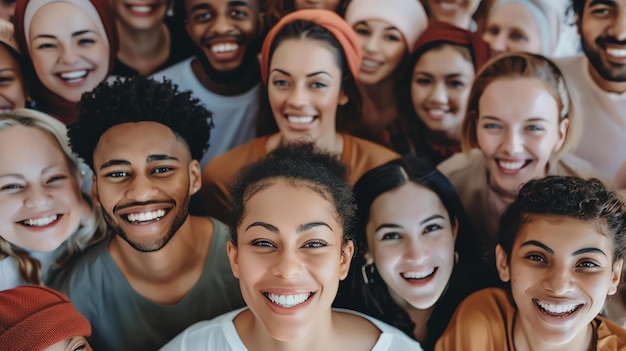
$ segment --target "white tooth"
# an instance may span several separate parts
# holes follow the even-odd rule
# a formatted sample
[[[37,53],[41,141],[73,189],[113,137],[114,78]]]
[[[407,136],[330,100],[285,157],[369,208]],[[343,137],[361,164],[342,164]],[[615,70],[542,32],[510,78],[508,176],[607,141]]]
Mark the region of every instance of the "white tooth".
[[[288,120],[290,123],[299,124],[308,124],[314,121],[314,116],[288,116]]]
[[[135,213],[131,213],[127,215],[128,220],[129,222],[146,221],[157,220],[164,216],[166,212],[162,209],[161,209],[149,212]]]
[[[373,68],[378,67],[379,65],[378,63],[373,61],[367,60],[363,60],[362,62],[362,66]]]
[[[626,57],[626,49],[607,48],[606,51],[609,55],[621,58],[624,57]]]
[[[145,13],[147,13],[151,11],[152,9],[152,7],[150,6],[132,6],[131,9],[136,12]]]
[[[83,70],[79,71],[75,71],[62,73],[60,75],[63,79],[72,80],[78,79],[82,78],[87,75],[87,70]]]
[[[434,267],[433,269],[427,271],[417,272],[407,272],[402,274],[404,278],[413,279],[419,279],[424,278],[431,275],[434,271]]]
[[[44,226],[49,224],[55,221],[58,217],[56,214],[50,216],[33,219],[28,219],[22,222],[25,224],[31,226]]]
[[[211,46],[212,51],[217,53],[230,52],[234,51],[239,47],[238,44],[228,43],[223,43],[219,44],[216,44]]]
[[[555,313],[559,314],[574,311],[578,305],[575,304],[571,305],[555,305],[551,304],[541,301],[537,301],[538,305],[545,310],[551,313]]]
[[[498,162],[500,166],[501,167],[508,170],[517,170],[523,167],[525,163],[525,161],[512,162],[502,161],[498,161]]]
[[[309,299],[310,293],[305,293],[289,295],[280,295],[268,293],[267,296],[269,300],[276,304],[286,308],[290,308],[299,305]]]

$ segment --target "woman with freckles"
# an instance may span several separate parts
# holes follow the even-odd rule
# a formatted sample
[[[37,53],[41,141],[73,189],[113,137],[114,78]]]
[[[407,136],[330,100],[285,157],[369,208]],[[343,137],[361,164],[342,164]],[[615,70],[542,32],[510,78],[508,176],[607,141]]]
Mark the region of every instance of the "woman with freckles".
[[[520,186],[532,179],[553,175],[578,176],[582,178],[599,177],[588,163],[568,152],[575,143],[580,124],[576,114],[575,101],[568,90],[560,70],[549,60],[543,56],[525,53],[513,53],[503,55],[489,62],[476,76],[469,97],[467,111],[461,126],[461,144],[463,152],[455,155],[438,165],[439,170],[448,177],[457,190],[475,231],[480,235],[488,253],[492,253],[495,246],[497,226],[500,215],[517,195]]]
[[[463,207],[451,183],[438,171],[426,161],[410,154],[370,170],[360,178],[354,188],[357,210],[356,235],[359,246],[348,277],[341,285],[335,306],[350,308],[380,319],[400,329],[420,342],[425,350],[432,350],[436,341],[445,328],[460,301],[474,291],[482,287],[480,280],[482,274],[480,252]]]
[[[599,315],[608,297],[616,293],[626,252],[626,207],[617,192],[609,190],[597,179],[584,180],[576,177],[549,176],[545,178],[530,181],[521,188],[517,197],[502,216],[496,253],[498,273],[506,288],[489,288],[476,292],[461,303],[446,330],[437,343],[435,351],[461,350],[474,351],[496,350],[609,351],[626,351],[626,330]]]
[[[203,170],[202,179],[202,195],[210,215],[226,222],[228,217],[228,185],[241,168],[264,157],[277,147],[295,142],[311,142],[321,149],[336,154],[348,169],[348,183],[353,184],[367,170],[398,157],[393,151],[365,140],[340,132],[342,126],[358,118],[359,95],[355,80],[361,64],[361,51],[358,39],[351,27],[334,12],[321,9],[307,9],[294,12],[284,17],[268,34],[263,44],[261,59],[262,80],[266,86],[269,104],[279,132],[270,135],[257,138],[211,160]]]
[[[93,206],[87,196],[80,191],[83,177],[79,169],[79,162],[69,148],[65,125],[52,117],[27,108],[0,114],[0,290],[27,284],[42,285],[50,281],[53,271],[64,266],[74,255],[78,254],[88,245],[104,237],[104,223],[99,212]]]
[[[107,0],[18,0],[15,12],[15,31],[20,50],[28,63],[28,69],[35,73],[32,91],[32,95],[36,108],[57,118],[67,125],[76,121],[79,113],[76,105],[83,93],[90,91],[109,77],[118,49],[118,37],[113,13]]]
[[[332,310],[331,305],[336,296],[339,283],[348,273],[354,250],[352,227],[355,207],[349,185],[345,181],[345,167],[339,162],[334,154],[321,152],[312,144],[293,144],[277,149],[265,158],[244,169],[232,188],[232,212],[227,250],[233,273],[239,280],[242,293],[247,307],[189,327],[161,350],[308,350],[421,350],[420,345],[399,330],[376,319],[348,310]]]

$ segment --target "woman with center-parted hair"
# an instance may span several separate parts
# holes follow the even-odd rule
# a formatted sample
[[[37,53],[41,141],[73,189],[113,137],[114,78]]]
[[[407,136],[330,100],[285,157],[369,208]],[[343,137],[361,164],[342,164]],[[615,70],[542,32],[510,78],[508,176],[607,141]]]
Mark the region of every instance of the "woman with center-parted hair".
[[[210,215],[225,221],[228,217],[228,185],[241,168],[264,157],[278,146],[304,141],[311,142],[323,150],[335,153],[348,168],[348,182],[353,185],[363,172],[397,157],[396,153],[384,147],[342,132],[340,126],[357,119],[359,93],[356,87],[355,78],[358,74],[362,56],[359,41],[352,28],[334,12],[321,9],[307,9],[293,12],[286,16],[268,33],[263,45],[261,59],[261,71],[274,121],[280,130],[276,133],[255,139],[213,159],[203,170],[202,181],[202,195]]]

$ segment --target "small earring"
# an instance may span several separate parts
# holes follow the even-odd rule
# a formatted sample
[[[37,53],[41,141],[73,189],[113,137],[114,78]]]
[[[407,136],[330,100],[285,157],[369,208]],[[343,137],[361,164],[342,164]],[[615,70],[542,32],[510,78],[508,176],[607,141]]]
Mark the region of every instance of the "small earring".
[[[366,285],[373,284],[374,280],[374,269],[375,269],[373,264],[369,264],[365,263],[367,264],[362,265],[361,270],[363,280]]]
[[[459,259],[459,255],[457,251],[454,252],[455,264],[458,263]]]

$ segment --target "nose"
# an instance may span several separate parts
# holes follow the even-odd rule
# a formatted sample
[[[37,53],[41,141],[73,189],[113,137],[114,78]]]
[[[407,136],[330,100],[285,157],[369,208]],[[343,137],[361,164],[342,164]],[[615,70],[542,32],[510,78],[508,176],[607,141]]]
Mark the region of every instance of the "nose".
[[[216,17],[213,27],[213,31],[217,32],[218,33],[225,33],[223,34],[229,33],[233,30],[233,26],[231,21],[228,16],[227,16],[223,14],[218,14]]]
[[[524,148],[524,142],[523,137],[520,133],[515,130],[509,129],[505,134],[503,142],[503,150],[506,154],[510,155],[514,155],[518,153],[523,152]]]
[[[362,39],[363,41],[363,46],[362,44],[364,51],[365,51],[369,53],[374,53],[378,51],[379,47],[379,45],[378,40],[376,36],[372,34],[371,34],[366,38]]]
[[[297,109],[301,108],[307,105],[309,100],[309,94],[304,84],[295,84],[289,95],[288,99],[288,103],[289,107]]]
[[[429,258],[430,252],[427,246],[417,240],[412,240],[406,245],[403,257],[406,262],[410,262],[420,264],[424,262]]]
[[[52,197],[47,190],[39,186],[34,185],[34,186],[29,187],[24,203],[26,208],[37,209],[46,209],[52,202]]]
[[[129,184],[127,194],[128,198],[139,202],[143,202],[154,199],[158,192],[157,188],[155,188],[150,179],[140,175],[139,176],[135,176]]]
[[[302,263],[299,258],[297,253],[293,250],[289,249],[283,249],[280,253],[276,255],[276,261],[273,267],[272,271],[275,276],[288,279],[297,277],[301,275],[303,268]]]
[[[572,281],[572,276],[569,268],[564,265],[557,264],[550,269],[546,271],[545,276],[543,280],[543,288],[558,296],[566,294],[574,290],[574,285]]]
[[[507,41],[506,34],[501,30],[498,34],[492,35],[488,35],[484,36],[485,41],[488,43],[491,49],[494,54],[506,52],[507,50]]]
[[[79,58],[77,54],[75,53],[74,49],[68,46],[63,46],[61,50],[62,50],[60,59],[62,63],[69,65],[75,64],[78,60]]]
[[[618,6],[617,12],[615,17],[611,24],[607,30],[607,34],[621,41],[626,40],[626,7]]]
[[[429,100],[433,102],[435,102],[439,104],[444,105],[448,103],[448,96],[446,88],[444,82],[437,82],[432,88],[429,95]]]

